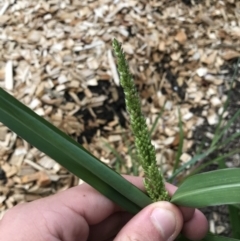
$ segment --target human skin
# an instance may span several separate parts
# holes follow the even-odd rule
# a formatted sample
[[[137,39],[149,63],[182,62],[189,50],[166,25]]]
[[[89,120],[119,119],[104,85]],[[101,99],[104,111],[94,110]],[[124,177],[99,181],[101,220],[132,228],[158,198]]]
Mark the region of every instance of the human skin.
[[[103,241],[111,240],[120,241],[149,241],[173,241],[181,231],[186,237],[192,240],[200,240],[206,235],[208,228],[208,223],[205,217],[199,210],[185,207],[178,207],[168,202],[156,202],[146,207],[137,214],[135,216],[124,211],[118,206],[87,184],[83,184],[57,194],[28,203],[18,205],[9,210],[4,216],[0,223],[0,240],[9,241],[80,241],[90,240]],[[125,178],[142,190],[144,190],[143,182],[142,178],[138,177],[125,176]],[[176,187],[167,183],[166,187],[171,196],[176,191]]]

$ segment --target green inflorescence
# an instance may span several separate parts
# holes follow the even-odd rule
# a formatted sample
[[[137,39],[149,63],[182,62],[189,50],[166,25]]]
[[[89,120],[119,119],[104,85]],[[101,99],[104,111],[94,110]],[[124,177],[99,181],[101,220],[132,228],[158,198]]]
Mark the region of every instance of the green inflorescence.
[[[114,39],[112,44],[117,60],[121,86],[122,86],[124,91],[127,110],[130,116],[130,120],[131,126],[135,139],[135,143],[138,155],[145,174],[145,178],[144,183],[146,190],[150,198],[154,201],[158,201],[162,200],[169,201],[170,199],[168,193],[165,188],[165,184],[164,179],[162,175],[157,166],[156,159],[156,155],[154,146],[152,145],[145,119],[141,111],[141,105],[139,95],[135,86],[134,81],[130,72],[129,67],[120,43],[115,39]]]

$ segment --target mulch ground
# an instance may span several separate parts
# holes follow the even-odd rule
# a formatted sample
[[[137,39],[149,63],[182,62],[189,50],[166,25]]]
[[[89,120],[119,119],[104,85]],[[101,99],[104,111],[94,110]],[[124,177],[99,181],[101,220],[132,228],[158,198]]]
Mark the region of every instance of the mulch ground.
[[[152,136],[152,141],[156,148],[157,157],[166,177],[171,176],[179,142],[178,110],[181,111],[184,133],[183,153],[181,157],[181,164],[186,163],[195,153],[202,140],[206,138],[206,147],[212,138],[215,125],[218,121],[218,115],[223,109],[223,104],[226,100],[234,68],[240,55],[240,2],[236,0],[219,1],[215,0],[135,1],[90,0],[36,1],[19,0],[2,2],[0,8],[0,86],[12,94],[30,108],[71,136],[104,162],[122,173],[133,173],[135,166],[127,147],[132,146],[134,139],[129,128],[129,120],[125,107],[123,91],[120,86],[111,42],[114,37],[121,42],[142,100],[142,109],[150,129],[163,108],[165,108]],[[64,190],[82,182],[54,161],[21,139],[0,123],[0,219],[9,208],[19,203],[31,201]],[[216,233],[229,235],[230,231],[226,211],[222,217],[220,209],[207,209],[211,230]],[[227,121],[239,107],[239,73],[236,78],[228,111],[224,116]],[[239,156],[226,160],[228,165],[239,166]],[[125,162],[120,165],[110,146],[115,149]],[[239,130],[239,123],[228,130],[227,136]],[[208,170],[217,168],[216,164],[212,164]],[[137,171],[141,176],[143,171],[139,167]],[[237,146],[238,142],[231,144]]]

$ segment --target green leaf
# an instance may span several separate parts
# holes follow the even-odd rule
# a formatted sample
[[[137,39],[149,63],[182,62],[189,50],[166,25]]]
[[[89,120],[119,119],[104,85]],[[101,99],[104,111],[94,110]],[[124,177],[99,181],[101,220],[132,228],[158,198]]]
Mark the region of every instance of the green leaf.
[[[232,205],[228,205],[229,215],[233,238],[235,238],[240,239],[240,228],[239,230],[240,224],[240,212],[239,207],[237,207]]]
[[[31,110],[2,89],[0,87],[0,121],[24,139],[43,152],[55,160],[71,172],[88,183],[97,190],[129,212],[136,213],[151,202],[150,198],[140,190],[122,177],[122,176],[112,170],[106,165],[100,161],[71,138]]]
[[[239,137],[240,135],[240,133],[238,129],[237,132],[233,134],[229,137],[225,139],[224,140],[223,142],[219,144],[219,148],[221,148],[227,145],[232,141]]]
[[[231,156],[232,156],[237,153],[240,153],[240,149],[235,149],[231,151],[230,152],[219,156],[211,160],[206,162],[203,164],[202,164],[198,167],[192,171],[190,173],[188,176],[184,177],[184,180],[188,178],[188,177],[198,173],[202,170],[208,166],[213,163],[217,163]]]
[[[178,109],[178,113],[179,121],[178,119],[179,125],[179,139],[180,139],[178,147],[177,154],[175,160],[173,171],[173,173],[175,172],[179,165],[180,159],[180,158],[182,154],[184,139],[183,125],[181,115],[180,109]]]
[[[228,127],[223,128],[223,130],[221,130],[221,126],[223,121],[223,117],[226,111],[229,104],[231,91],[232,91],[234,82],[237,76],[238,72],[238,67],[240,63],[240,58],[238,58],[238,60],[234,70],[234,73],[231,80],[230,86],[230,90],[229,90],[227,95],[227,99],[224,103],[223,110],[220,116],[219,115],[219,120],[216,128],[214,133],[214,137],[210,146],[210,148],[216,145],[220,139],[223,135],[224,133],[228,128]],[[231,125],[232,124],[228,122],[227,125]],[[231,121],[230,119],[230,122],[232,122],[235,120]]]
[[[178,168],[167,181],[169,182],[173,182],[171,181],[179,174],[183,171],[184,171],[187,166],[189,166],[193,165],[198,161],[204,158],[217,149],[216,148],[216,147],[209,149],[205,152],[195,156],[190,160]]]
[[[236,168],[228,168],[209,172],[196,175],[190,177],[184,182],[180,186],[176,192],[172,197],[171,202],[175,204],[184,206],[200,208],[201,207],[218,205],[229,204],[233,204],[240,203],[240,169]]]
[[[116,167],[118,168],[114,169],[119,173],[120,173],[122,164],[124,163],[124,161],[120,154],[117,152],[117,150],[104,140],[102,140],[107,148],[113,153],[116,158]]]
[[[167,102],[165,102],[157,116],[157,117],[154,122],[149,132],[149,136],[152,136],[157,126],[159,119],[161,118],[164,111],[164,110],[166,103]]]
[[[240,110],[238,110],[234,115],[227,123],[221,131],[218,132],[220,133],[215,136],[214,135],[214,139],[212,143],[214,143],[211,145],[215,146],[213,145],[217,144],[220,139],[229,128],[240,115]],[[236,136],[232,136],[231,135],[230,140],[234,137]]]
[[[236,206],[240,206],[236,204],[234,205],[228,205],[229,216],[230,222],[230,226],[232,230],[232,237],[235,238],[239,239],[240,237],[240,232],[239,228],[240,226],[240,214],[239,207]],[[225,161],[222,158],[219,163],[219,169],[227,168]]]

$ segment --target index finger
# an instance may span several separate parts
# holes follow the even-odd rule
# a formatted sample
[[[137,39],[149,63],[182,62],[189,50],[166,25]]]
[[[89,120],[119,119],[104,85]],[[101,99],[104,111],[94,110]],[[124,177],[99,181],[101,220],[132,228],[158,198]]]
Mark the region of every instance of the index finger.
[[[89,225],[93,225],[98,223],[102,221],[108,217],[112,214],[118,211],[123,211],[123,209],[101,194],[96,190],[87,184],[82,184],[82,185],[71,188],[63,192],[57,194],[48,198],[48,202],[45,201],[45,205],[53,208],[57,210],[63,205],[68,207],[76,213],[84,217],[86,221],[87,221]],[[139,177],[125,175],[124,178],[125,178],[140,189],[145,191],[143,182],[143,178]],[[192,208],[180,207],[184,220],[187,221],[191,219],[194,213],[194,209]],[[167,183],[166,187],[171,196],[176,191],[177,187]]]

